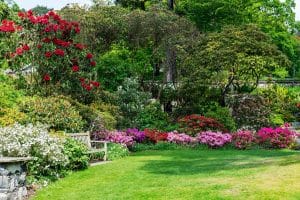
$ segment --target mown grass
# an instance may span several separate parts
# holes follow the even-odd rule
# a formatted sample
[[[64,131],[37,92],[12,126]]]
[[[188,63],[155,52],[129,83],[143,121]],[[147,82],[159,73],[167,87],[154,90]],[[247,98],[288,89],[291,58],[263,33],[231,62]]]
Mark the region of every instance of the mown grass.
[[[284,150],[280,151],[256,150],[247,151],[227,150],[171,150],[169,151],[149,151],[136,153],[126,158],[121,159],[108,164],[89,168],[88,170],[77,172],[39,191],[33,199],[38,200],[95,200],[118,199],[142,200],[147,199],[156,199],[160,200],[179,199],[187,200],[192,199],[235,199],[247,200],[256,199],[262,200],[267,199],[273,200],[280,199],[300,199],[300,152]]]

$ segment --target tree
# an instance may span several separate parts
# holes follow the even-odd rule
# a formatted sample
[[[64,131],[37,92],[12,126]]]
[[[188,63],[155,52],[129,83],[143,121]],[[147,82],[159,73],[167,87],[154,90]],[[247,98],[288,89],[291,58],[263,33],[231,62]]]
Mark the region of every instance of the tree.
[[[49,8],[45,6],[37,5],[37,6],[31,9],[34,13],[38,15],[42,15],[45,14],[51,10],[53,9],[51,8]]]
[[[217,99],[221,105],[225,105],[225,96],[232,92],[237,93],[251,92],[256,88],[261,77],[266,76],[278,76],[285,75],[286,71],[290,65],[288,58],[277,49],[268,36],[253,25],[249,25],[241,27],[226,27],[222,32],[209,34],[207,38],[198,44],[200,45],[194,51],[184,62],[181,69],[181,76],[182,84],[180,88],[181,94],[188,93],[188,96],[182,96],[184,102],[197,103],[197,99],[203,99],[204,103],[208,99]]]

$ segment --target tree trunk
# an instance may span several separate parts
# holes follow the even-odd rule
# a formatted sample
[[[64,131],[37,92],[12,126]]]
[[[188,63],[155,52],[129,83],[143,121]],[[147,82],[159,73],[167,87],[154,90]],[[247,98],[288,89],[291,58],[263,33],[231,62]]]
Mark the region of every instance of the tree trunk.
[[[174,10],[174,1],[176,0],[168,0],[168,7],[170,10]]]

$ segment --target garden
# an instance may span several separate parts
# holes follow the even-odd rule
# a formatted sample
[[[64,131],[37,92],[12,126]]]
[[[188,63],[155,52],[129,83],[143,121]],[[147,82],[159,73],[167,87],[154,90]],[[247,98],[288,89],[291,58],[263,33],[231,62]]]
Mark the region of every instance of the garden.
[[[0,1],[0,199],[13,199],[15,194],[21,199],[223,199],[300,199],[300,23],[295,20],[295,1],[249,1],[245,3],[230,0],[202,1],[187,0],[155,2],[151,1],[117,0],[113,3],[94,0],[91,5],[70,4],[58,10],[40,6],[28,10],[22,9],[12,1]],[[25,159],[19,171],[11,173],[5,159]],[[73,135],[87,135],[88,139],[84,142]],[[14,186],[7,188],[11,181]]]

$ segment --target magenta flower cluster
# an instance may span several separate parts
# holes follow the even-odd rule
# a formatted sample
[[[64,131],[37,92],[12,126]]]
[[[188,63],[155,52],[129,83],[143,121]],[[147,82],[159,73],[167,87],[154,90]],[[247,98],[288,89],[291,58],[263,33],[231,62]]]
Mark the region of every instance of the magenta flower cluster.
[[[188,135],[184,133],[180,133],[180,135],[178,132],[174,131],[175,132],[169,132],[168,134],[167,141],[173,143],[184,145],[186,145],[194,143],[196,140],[195,138]]]
[[[292,131],[287,127],[281,127],[273,128],[265,127],[263,128],[262,128],[258,131],[257,136],[260,144],[261,144],[267,147],[274,148],[286,148],[290,146],[294,141],[296,137],[296,133]]]
[[[220,132],[205,131],[207,132],[198,133],[197,139],[200,143],[208,145],[209,147],[216,148],[224,146],[226,144],[231,142],[232,138],[233,137],[229,134],[224,134]]]
[[[111,131],[106,138],[106,140],[111,142],[116,143],[122,144],[128,147],[129,147],[133,146],[134,142],[134,138],[132,136],[128,136],[126,132],[120,131]]]
[[[135,141],[140,143],[144,141],[146,138],[145,132],[143,131],[141,131],[136,128],[130,128],[126,130],[127,137],[128,136],[132,136]]]

